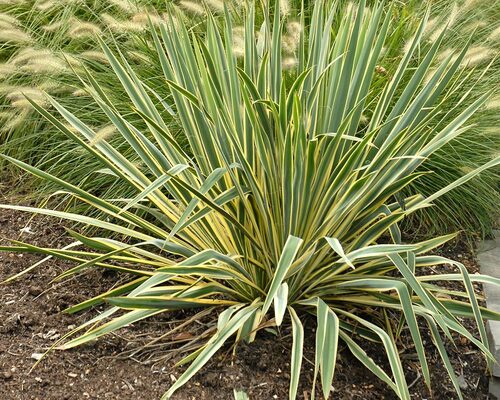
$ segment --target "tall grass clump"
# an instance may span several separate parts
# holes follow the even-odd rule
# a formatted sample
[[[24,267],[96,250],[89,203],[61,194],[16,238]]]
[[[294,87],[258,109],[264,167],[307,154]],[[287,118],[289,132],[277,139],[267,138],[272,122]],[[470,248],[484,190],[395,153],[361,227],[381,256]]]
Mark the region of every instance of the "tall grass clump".
[[[432,6],[428,26],[424,32],[421,46],[426,50],[435,42],[445,28],[450,32],[444,38],[439,52],[424,82],[430,79],[431,75],[450,54],[456,54],[467,45],[468,49],[462,61],[462,67],[470,73],[469,80],[464,83],[463,92],[449,99],[450,105],[466,92],[469,98],[442,122],[446,123],[459,112],[485,93],[491,93],[490,100],[470,118],[471,129],[467,133],[456,138],[432,155],[427,165],[422,170],[427,170],[432,173],[424,175],[414,183],[412,190],[427,195],[457,179],[464,173],[486,162],[497,153],[500,146],[500,122],[498,104],[495,108],[495,101],[500,94],[500,57],[500,41],[495,40],[495,32],[498,32],[498,16],[500,12],[500,2],[447,1],[439,0],[430,2]],[[424,235],[461,230],[483,237],[490,234],[494,223],[499,217],[498,204],[500,204],[499,179],[500,168],[494,168],[482,174],[480,178],[472,180],[461,187],[436,201],[436,207],[427,208],[418,212],[408,220],[404,230],[409,233]],[[417,22],[419,14],[418,7],[408,16],[409,20]],[[411,34],[405,45],[401,46],[401,57],[411,42]],[[389,51],[389,58],[398,58],[393,46]],[[388,70],[393,70],[388,59],[384,64]],[[422,58],[418,53],[416,59]]]
[[[25,88],[44,91],[55,97],[72,112],[77,112],[84,122],[99,130],[106,125],[106,117],[81,87],[73,69],[81,73],[83,64],[92,71],[115,106],[123,113],[129,113],[126,94],[118,89],[120,85],[97,42],[97,35],[109,44],[117,41],[141,80],[154,87],[161,98],[169,97],[163,89],[161,67],[152,43],[144,35],[149,20],[156,25],[166,20],[174,7],[176,16],[173,23],[185,22],[194,34],[202,34],[208,11],[221,16],[225,6],[236,19],[233,35],[235,55],[243,56],[240,13],[244,2],[236,0],[212,0],[203,2],[177,1],[170,2],[118,0],[98,2],[80,0],[41,1],[28,0],[21,2],[0,3],[0,27],[21,31],[30,40],[0,42],[0,151],[44,169],[86,189],[91,189],[103,196],[130,197],[129,188],[109,174],[96,173],[88,179],[88,170],[99,171],[98,163],[67,140],[51,125],[42,120],[26,102],[16,102],[7,96],[10,92]],[[425,51],[448,24],[452,33],[444,38],[441,52],[435,62],[436,68],[443,56],[463,48],[471,35],[473,43],[463,62],[472,72],[470,79],[473,88],[469,97],[471,101],[494,87],[498,88],[498,61],[494,57],[500,45],[495,35],[496,16],[500,10],[498,5],[464,2],[433,1],[433,11],[421,43]],[[402,226],[405,233],[421,237],[461,230],[470,235],[484,236],[490,234],[500,198],[498,188],[498,169],[494,169],[436,200],[436,206],[415,212]],[[412,182],[405,194],[419,193],[429,194],[459,178],[463,172],[476,168],[491,158],[491,151],[499,146],[497,110],[487,107],[475,113],[475,127],[449,143],[430,157],[430,171],[440,169],[440,174],[426,174]],[[425,15],[427,2],[398,2],[392,9],[393,17],[378,66],[376,79],[382,84],[392,76],[406,51],[419,20]],[[281,1],[277,10],[289,19],[283,35],[283,69],[294,69],[297,62],[296,49],[300,25],[294,16],[301,12],[300,1]],[[35,182],[36,194],[45,195],[54,189],[53,183]],[[309,21],[313,2],[306,2],[303,11],[305,20]],[[125,152],[126,144],[118,135],[112,143]],[[417,51],[411,63],[419,63],[422,52]],[[339,0],[339,7],[353,7],[350,2]],[[159,107],[163,119],[168,120],[169,114]],[[262,22],[263,14],[259,10],[255,21]],[[493,60],[490,70],[484,73],[484,68]],[[135,155],[132,151],[125,155],[131,160]],[[463,103],[458,112],[469,104]],[[445,214],[436,210],[445,209]]]
[[[482,318],[500,319],[499,314],[479,306],[473,282],[500,284],[500,280],[478,274],[470,275],[461,263],[430,253],[455,235],[438,236],[421,242],[403,243],[399,226],[412,214],[433,205],[435,201],[487,169],[500,165],[499,156],[428,195],[405,193],[411,183],[428,172],[422,170],[434,153],[470,129],[468,121],[489,97],[487,92],[457,113],[472,91],[463,87],[470,79],[470,71],[461,67],[468,50],[446,57],[426,80],[446,34],[443,30],[414,65],[414,55],[421,50],[426,18],[419,25],[408,50],[388,80],[378,81],[379,62],[389,31],[392,10],[384,11],[384,3],[339,8],[337,2],[316,2],[307,25],[302,14],[294,67],[288,66],[281,49],[287,17],[276,0],[272,8],[262,5],[263,24],[256,25],[254,4],[247,3],[243,32],[239,31],[243,52],[234,53],[233,18],[225,12],[221,28],[209,12],[203,36],[192,35],[182,20],[159,25],[159,31],[151,28],[151,40],[157,53],[169,97],[160,102],[170,117],[167,123],[157,109],[158,93],[138,77],[122,52],[114,53],[104,42],[101,46],[131,104],[126,114],[117,109],[90,70],[82,77],[86,90],[108,119],[104,133],[92,128],[55,99],[49,98],[52,110],[27,99],[44,118],[101,163],[100,168],[134,192],[133,197],[101,197],[20,160],[4,157],[15,165],[60,187],[59,191],[101,212],[98,217],[41,208],[0,204],[4,208],[53,216],[96,228],[94,236],[69,230],[74,242],[63,248],[50,249],[19,242],[0,250],[38,253],[70,260],[77,265],[61,274],[60,280],[95,266],[134,275],[134,279],[66,310],[71,314],[103,303],[110,307],[72,332],[58,347],[69,350],[145,318],[179,309],[210,309],[214,326],[207,328],[208,339],[180,362],[189,366],[162,398],[169,399],[231,339],[252,341],[262,328],[292,324],[290,399],[296,399],[305,341],[304,318],[311,314],[317,318],[314,381],[320,380],[322,396],[329,397],[340,343],[402,399],[411,399],[398,347],[401,331],[412,339],[426,384],[432,384],[420,327],[427,329],[460,398],[460,386],[444,347],[454,332],[468,339],[493,361]],[[379,345],[391,368],[382,368],[362,349],[365,339]],[[119,136],[138,161],[130,161],[111,141]],[[428,275],[422,267],[451,264],[450,273]],[[465,288],[450,295],[443,282],[460,281]],[[479,333],[479,339],[463,325],[463,317],[475,320]],[[181,146],[173,129],[182,131],[188,145]],[[144,129],[135,126],[139,118]]]
[[[0,39],[0,151],[61,176],[66,180],[98,192],[102,195],[131,196],[128,186],[120,184],[112,175],[97,172],[89,179],[88,171],[99,170],[97,161],[80,149],[36,113],[29,103],[13,101],[11,93],[39,91],[47,93],[56,98],[72,112],[78,112],[81,119],[97,130],[106,126],[107,120],[105,115],[81,86],[76,73],[83,73],[83,66],[91,71],[109,97],[122,113],[129,112],[126,93],[121,87],[98,43],[99,38],[109,44],[118,43],[142,79],[156,89],[161,98],[168,96],[162,89],[161,68],[152,43],[144,37],[149,21],[156,25],[167,20],[172,11],[195,32],[206,16],[188,14],[177,2],[134,0],[109,0],[97,2],[90,0],[73,0],[43,1],[28,0],[21,2],[0,3],[0,32],[4,26],[22,31],[33,39],[23,42]],[[53,183],[25,180],[25,186],[31,185],[35,197],[43,197],[54,189]],[[241,1],[225,0],[224,4],[234,15],[241,6]],[[126,145],[119,136],[112,143],[125,152]],[[0,161],[0,169],[9,168],[8,164]],[[162,115],[166,120],[170,114],[163,111]],[[127,153],[130,160],[134,157],[134,153]]]

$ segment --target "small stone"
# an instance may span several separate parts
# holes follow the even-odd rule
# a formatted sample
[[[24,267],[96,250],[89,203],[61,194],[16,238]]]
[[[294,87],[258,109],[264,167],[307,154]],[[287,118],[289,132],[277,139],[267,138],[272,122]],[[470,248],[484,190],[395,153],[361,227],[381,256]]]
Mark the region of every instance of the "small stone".
[[[1,376],[3,379],[8,380],[12,378],[12,373],[10,371],[7,371],[3,372]]]
[[[39,360],[43,357],[43,354],[41,353],[33,353],[31,356],[31,358],[38,361]]]
[[[465,390],[468,388],[468,385],[463,374],[462,374],[457,377],[457,378],[459,385],[460,389]]]
[[[43,291],[41,287],[34,285],[29,288],[29,294],[33,296],[37,296],[41,294]]]
[[[43,380],[39,377],[35,377],[35,381],[39,382],[40,384],[42,381]]]
[[[68,373],[68,376],[72,378],[76,378],[78,375],[75,373]]]

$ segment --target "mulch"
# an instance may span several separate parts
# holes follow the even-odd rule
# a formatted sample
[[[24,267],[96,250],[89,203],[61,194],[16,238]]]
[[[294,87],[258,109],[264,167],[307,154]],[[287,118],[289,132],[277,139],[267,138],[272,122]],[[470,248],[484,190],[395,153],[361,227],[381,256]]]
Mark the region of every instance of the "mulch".
[[[170,357],[171,349],[210,326],[210,318],[200,319],[178,333],[178,341],[170,339],[161,341],[151,348],[142,348],[149,341],[166,333],[189,315],[181,312],[162,316],[136,324],[92,343],[72,350],[53,352],[32,370],[36,357],[72,328],[94,316],[99,309],[71,315],[62,312],[66,307],[108,290],[115,285],[118,278],[115,274],[93,269],[61,282],[50,281],[71,265],[65,261],[51,260],[12,283],[0,285],[0,399],[9,400],[137,399],[146,400],[158,399],[181,374],[182,368],[174,365],[180,356]],[[172,398],[182,400],[215,399],[234,399],[233,389],[245,390],[252,399],[288,399],[291,337],[290,327],[286,325],[276,334],[264,333],[251,345],[242,344],[235,348],[228,346],[221,351],[182,389]],[[339,354],[331,399],[396,399],[396,395],[343,349]],[[32,219],[28,214],[7,210],[0,210],[0,245],[8,244],[6,238],[22,239],[41,246],[62,246],[68,243],[63,226],[57,220],[38,217]],[[432,390],[427,389],[422,379],[410,339],[405,332],[402,337],[404,366],[411,389],[412,399],[457,399],[449,379],[426,331],[422,330],[432,376]],[[464,399],[488,399],[488,378],[485,360],[474,346],[457,336],[454,342],[446,345],[463,389]],[[314,321],[306,322],[306,344],[299,398],[309,400],[314,360]],[[0,282],[43,258],[37,255],[6,253],[0,253]],[[454,242],[442,251],[461,260],[472,273],[477,272],[477,265],[473,256],[462,243]],[[386,365],[383,350],[372,344],[367,344],[366,350],[376,361]],[[31,232],[21,234],[21,230],[28,226]]]

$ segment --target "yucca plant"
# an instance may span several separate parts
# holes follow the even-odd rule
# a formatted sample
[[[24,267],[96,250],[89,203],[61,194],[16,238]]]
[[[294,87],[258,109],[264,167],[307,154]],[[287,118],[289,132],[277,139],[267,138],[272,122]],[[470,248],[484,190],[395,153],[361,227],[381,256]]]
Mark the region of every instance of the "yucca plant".
[[[467,48],[455,59],[451,55],[424,81],[442,41],[444,30],[414,69],[409,63],[420,44],[425,25],[422,20],[407,53],[382,90],[374,91],[373,78],[389,28],[390,14],[379,1],[369,10],[363,2],[338,16],[337,2],[316,2],[308,25],[302,19],[296,65],[284,64],[281,49],[284,20],[277,1],[271,6],[262,2],[263,25],[255,27],[255,6],[249,1],[246,8],[243,49],[240,59],[234,49],[232,18],[227,12],[221,29],[209,14],[205,37],[192,36],[183,23],[173,21],[151,31],[172,103],[158,96],[138,78],[123,55],[102,44],[106,56],[129,97],[136,116],[140,116],[148,131],[138,129],[115,107],[90,72],[83,79],[89,93],[141,161],[131,162],[86,124],[54,99],[50,100],[58,116],[32,102],[38,112],[102,163],[102,168],[138,193],[133,198],[102,198],[21,161],[6,157],[14,164],[61,187],[61,191],[103,212],[103,219],[49,209],[2,205],[0,207],[54,216],[98,229],[93,237],[70,231],[76,241],[61,249],[50,249],[19,242],[0,250],[40,253],[73,261],[78,265],[60,275],[59,280],[94,266],[135,275],[135,279],[67,310],[70,314],[105,302],[111,307],[75,330],[59,348],[70,349],[145,318],[178,309],[200,308],[213,310],[217,323],[207,340],[180,362],[190,364],[162,398],[170,398],[232,337],[250,342],[262,328],[291,323],[293,334],[290,399],[296,398],[301,368],[304,338],[303,315],[313,314],[317,317],[314,383],[319,375],[323,397],[329,397],[340,340],[354,356],[404,400],[411,398],[398,350],[398,337],[405,327],[412,338],[426,384],[432,385],[419,325],[426,326],[460,398],[460,389],[441,336],[451,340],[453,331],[469,339],[492,361],[482,318],[500,319],[500,314],[480,307],[472,282],[500,283],[497,279],[477,274],[470,276],[462,263],[428,253],[454,236],[448,235],[417,243],[403,243],[398,224],[415,211],[432,205],[434,200],[500,162],[498,157],[431,195],[404,197],[404,189],[423,173],[417,171],[433,153],[468,129],[467,121],[489,96],[487,92],[444,125],[440,124],[470,95],[462,89],[470,74],[459,67]],[[359,344],[365,340],[379,343],[389,362],[390,372],[377,365]],[[456,271],[441,275],[419,274],[422,267],[449,263]],[[464,327],[460,317],[473,318],[477,323],[480,339]],[[186,136],[189,152],[180,146],[171,131],[179,127]],[[439,282],[462,281],[465,291],[450,291]],[[166,124],[157,108],[157,101],[171,114],[174,124]],[[450,97],[459,95],[454,107],[442,107]]]

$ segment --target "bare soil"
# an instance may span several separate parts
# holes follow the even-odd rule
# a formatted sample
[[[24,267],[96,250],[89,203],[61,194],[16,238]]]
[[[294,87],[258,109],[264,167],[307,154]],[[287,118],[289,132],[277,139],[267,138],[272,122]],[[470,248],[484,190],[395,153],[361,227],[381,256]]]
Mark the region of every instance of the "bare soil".
[[[155,346],[131,356],[135,349],[139,349],[150,340],[164,334],[189,315],[181,313],[161,317],[124,329],[117,335],[108,336],[94,343],[72,350],[53,352],[31,371],[37,354],[42,353],[58,339],[74,327],[95,315],[96,310],[74,315],[64,314],[62,309],[110,289],[118,281],[116,275],[94,269],[62,282],[50,281],[71,265],[67,262],[51,260],[12,283],[0,285],[0,399],[9,400],[137,399],[146,400],[157,400],[181,374],[183,368],[175,368],[174,364],[178,357],[169,357],[169,350],[178,343],[183,343],[209,326],[210,318],[201,319],[178,333],[177,339],[162,341]],[[245,390],[252,399],[288,399],[290,345],[291,346],[290,328],[285,326],[278,334],[264,333],[251,345],[238,345],[235,357],[230,346],[219,352],[209,364],[175,395],[173,399],[186,400],[211,399],[233,399],[233,388]],[[68,243],[63,227],[57,220],[38,217],[33,219],[25,213],[0,210],[0,246],[8,243],[6,238],[23,240],[37,245],[61,247]],[[395,399],[396,395],[359,363],[346,351],[342,350],[339,355],[332,399]],[[410,338],[403,336],[403,343],[408,343],[402,354],[413,399],[452,399],[457,398],[440,360],[426,332],[422,331],[426,344],[432,376],[432,392],[427,389],[421,377]],[[456,337],[455,342],[447,345],[450,357],[464,389],[464,399],[488,399],[488,380],[485,361],[476,348],[462,338]],[[42,259],[38,255],[0,252],[0,282]],[[314,360],[314,323],[311,319],[306,326],[307,338],[304,366],[299,399],[309,399],[313,368],[310,360]],[[466,264],[472,273],[478,269],[474,258],[462,245],[455,243],[443,250]],[[384,352],[376,346],[367,344],[367,351],[378,362],[384,363]],[[29,225],[30,233],[20,231]]]

